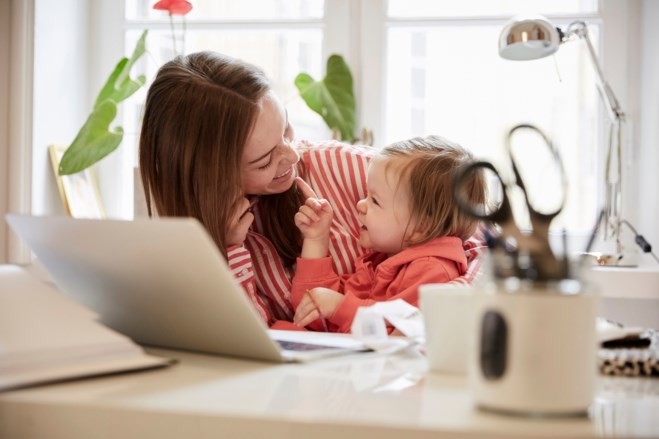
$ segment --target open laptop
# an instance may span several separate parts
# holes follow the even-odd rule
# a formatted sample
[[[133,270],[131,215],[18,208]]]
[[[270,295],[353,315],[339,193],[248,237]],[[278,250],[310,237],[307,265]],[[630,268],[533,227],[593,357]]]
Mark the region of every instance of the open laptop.
[[[190,218],[146,219],[132,221],[77,219],[66,217],[46,217],[7,214],[6,219],[18,235],[27,243],[50,274],[61,291],[99,314],[100,322],[142,344],[147,345],[272,361],[303,361],[350,352],[366,350],[364,345],[350,337],[341,335],[268,330],[242,289],[232,276],[225,261],[210,236],[198,221]]]

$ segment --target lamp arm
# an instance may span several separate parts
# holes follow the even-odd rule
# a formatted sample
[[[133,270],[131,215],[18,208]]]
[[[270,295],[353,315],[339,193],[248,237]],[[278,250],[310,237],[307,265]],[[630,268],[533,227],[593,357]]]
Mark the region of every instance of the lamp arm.
[[[604,77],[600,63],[590,39],[586,23],[582,21],[575,21],[569,25],[567,30],[564,35],[563,40],[565,41],[574,35],[584,40],[592,63],[598,77],[598,83],[601,96],[605,103],[610,117],[612,121],[618,121],[625,118],[625,115],[621,108],[617,99],[612,89]]]
[[[609,135],[609,142],[606,159],[604,180],[605,188],[605,196],[604,239],[614,238],[616,243],[616,251],[622,259],[622,245],[620,237],[621,215],[622,181],[622,126],[625,121],[625,115],[612,89],[604,77],[600,63],[590,39],[586,23],[582,21],[575,21],[569,25],[565,33],[559,32],[562,42],[566,41],[573,37],[577,37],[584,40],[592,63],[598,77],[598,89],[606,107],[610,119],[613,123]]]

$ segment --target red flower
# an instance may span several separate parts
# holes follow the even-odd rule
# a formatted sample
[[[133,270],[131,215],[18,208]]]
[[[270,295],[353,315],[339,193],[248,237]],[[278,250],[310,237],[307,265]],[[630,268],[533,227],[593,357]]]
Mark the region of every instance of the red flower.
[[[192,5],[189,1],[185,0],[159,0],[153,7],[154,9],[159,10],[163,10],[168,11],[170,16],[173,15],[186,15],[192,9]]]

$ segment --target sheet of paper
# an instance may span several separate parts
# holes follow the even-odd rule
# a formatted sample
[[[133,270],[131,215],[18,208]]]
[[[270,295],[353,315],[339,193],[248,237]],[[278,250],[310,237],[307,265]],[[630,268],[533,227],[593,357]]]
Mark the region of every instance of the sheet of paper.
[[[391,301],[380,302],[368,307],[360,308],[353,323],[353,334],[357,334],[359,338],[376,335],[374,338],[383,338],[379,336],[373,331],[381,332],[376,330],[371,330],[368,328],[380,326],[373,320],[376,315],[382,320],[386,320],[403,334],[407,337],[416,339],[424,336],[424,330],[423,319],[420,310],[401,299]],[[360,311],[364,308],[364,312]]]

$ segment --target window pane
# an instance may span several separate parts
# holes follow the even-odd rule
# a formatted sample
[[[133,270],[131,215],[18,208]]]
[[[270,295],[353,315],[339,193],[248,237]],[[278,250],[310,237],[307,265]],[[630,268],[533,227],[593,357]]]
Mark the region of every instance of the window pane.
[[[185,45],[186,53],[190,53],[203,50],[212,50],[236,57],[251,63],[263,69],[270,80],[274,90],[288,109],[290,119],[296,131],[298,137],[319,137],[319,131],[324,132],[323,120],[307,108],[294,85],[294,79],[297,74],[304,71],[316,78],[320,77],[324,67],[322,56],[322,31],[318,29],[307,29],[287,31],[267,30],[192,31],[188,29]],[[136,147],[141,121],[142,106],[145,101],[148,87],[162,64],[174,57],[171,32],[151,30],[147,38],[147,46],[151,55],[143,58],[133,74],[144,73],[147,79],[147,84],[131,97],[124,107],[125,146]],[[127,31],[127,53],[133,48],[141,31]],[[177,46],[180,52],[183,42],[179,40]]]
[[[193,9],[186,17],[190,20],[200,19],[207,20],[217,19],[222,20],[230,20],[287,19],[299,19],[322,18],[324,5],[324,0],[192,0]],[[166,12],[153,9],[154,0],[126,0],[126,19],[160,19],[168,17]]]
[[[559,14],[593,13],[597,11],[597,0],[538,0],[534,1],[522,0],[472,0],[466,1],[444,0],[389,0],[387,16],[396,18],[415,17],[456,17],[504,15],[514,15],[526,13],[534,13],[546,15]]]
[[[418,135],[438,134],[459,143],[472,151],[478,157],[493,161],[498,168],[509,169],[504,158],[504,139],[509,129],[521,123],[532,123],[545,132],[560,150],[568,176],[569,191],[568,203],[561,217],[552,224],[555,228],[587,229],[592,226],[593,216],[597,209],[595,195],[599,183],[596,179],[597,156],[603,154],[603,141],[598,134],[598,119],[601,115],[594,72],[587,56],[585,45],[580,40],[564,44],[554,57],[524,62],[510,61],[499,58],[496,47],[500,26],[447,26],[439,28],[401,27],[388,29],[388,39],[386,91],[386,143]],[[545,163],[524,162],[532,175],[542,175]],[[548,185],[539,192],[547,193],[547,198],[556,199],[557,187]],[[591,38],[597,48],[598,28],[590,25]]]

